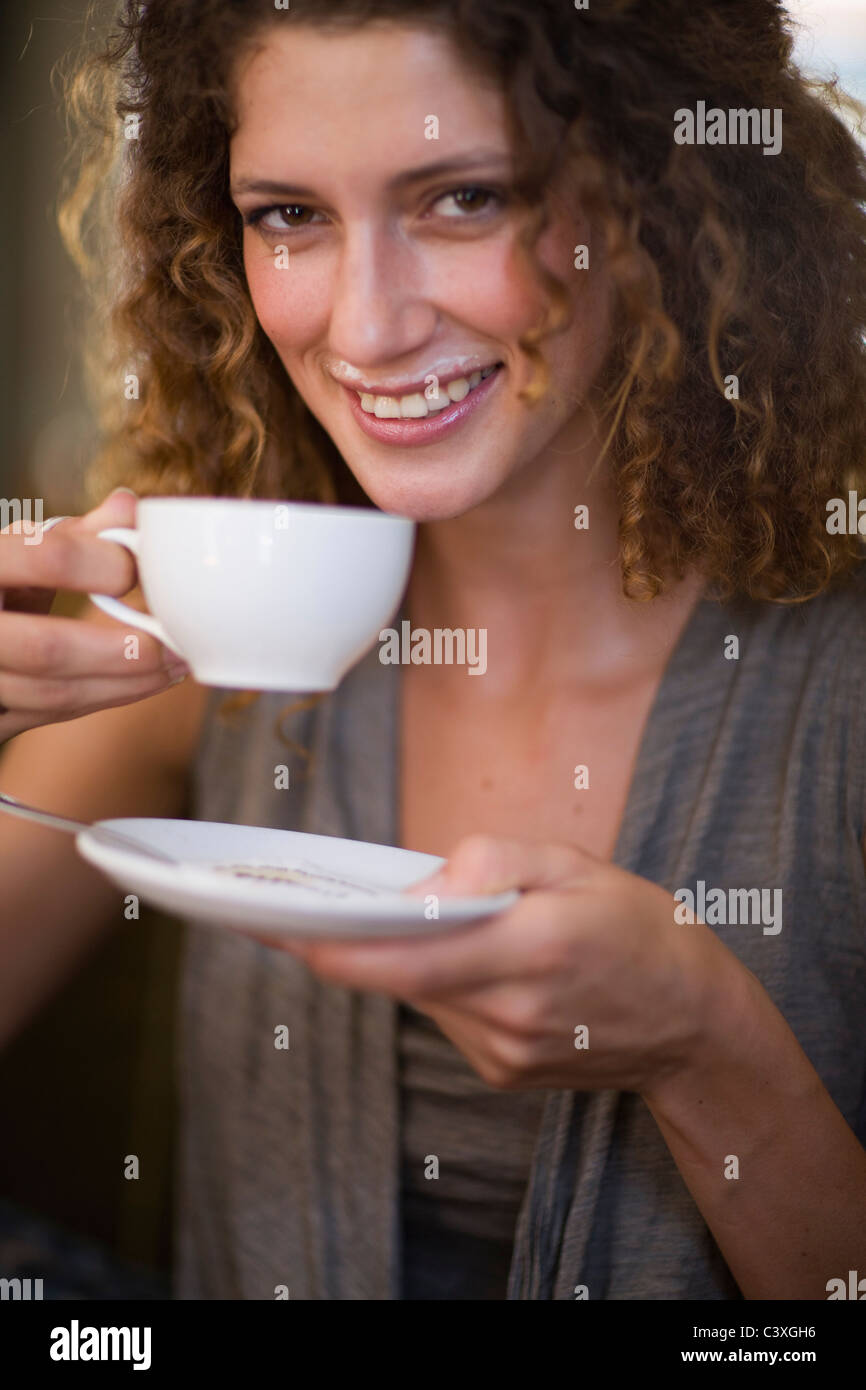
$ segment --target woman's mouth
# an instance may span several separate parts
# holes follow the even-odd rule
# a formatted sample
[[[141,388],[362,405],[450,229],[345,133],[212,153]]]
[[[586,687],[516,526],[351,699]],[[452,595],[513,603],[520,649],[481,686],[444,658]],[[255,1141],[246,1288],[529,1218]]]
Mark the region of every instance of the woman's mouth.
[[[344,385],[354,417],[365,433],[383,442],[402,445],[424,444],[439,438],[460,424],[486,400],[501,374],[502,363],[497,363],[464,377],[456,378],[430,392],[413,392],[398,396],[378,395],[359,391]]]

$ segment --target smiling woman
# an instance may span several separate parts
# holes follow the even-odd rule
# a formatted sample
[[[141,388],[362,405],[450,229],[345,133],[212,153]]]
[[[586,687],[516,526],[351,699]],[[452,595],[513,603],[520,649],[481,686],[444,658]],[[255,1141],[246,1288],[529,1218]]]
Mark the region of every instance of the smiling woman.
[[[826,500],[866,486],[866,171],[860,149],[830,105],[794,68],[783,8],[773,0],[597,0],[585,11],[557,0],[295,0],[284,12],[266,0],[128,0],[106,45],[70,81],[70,105],[82,121],[84,161],[60,214],[69,247],[97,282],[114,266],[112,312],[95,361],[107,392],[105,446],[92,476],[150,493],[206,493],[371,505],[418,521],[417,549],[396,633],[484,633],[483,680],[445,661],[394,663],[374,650],[323,700],[292,707],[283,746],[273,730],[289,692],[262,696],[232,725],[210,697],[187,768],[196,817],[280,826],[428,851],[449,860],[426,896],[522,890],[514,905],[470,928],[394,942],[258,944],[239,934],[190,927],[185,958],[177,1296],[294,1298],[822,1298],[836,1276],[865,1263],[866,871],[865,575],[860,537],[827,532]],[[771,158],[754,142],[681,143],[676,113],[704,109],[779,111],[781,141]],[[729,901],[773,901],[773,924],[683,921],[678,909],[708,882]],[[115,387],[133,369],[142,391],[129,401]],[[291,1054],[274,1051],[279,1026],[290,1029]]]
[[[736,20],[677,0],[602,4],[582,14],[558,3],[539,5],[537,18],[515,0],[432,6],[419,0],[300,2],[278,13],[267,3],[149,4],[140,24],[134,0],[119,38],[76,76],[70,102],[84,122],[86,166],[61,220],[80,263],[87,263],[80,227],[92,194],[91,267],[97,277],[112,254],[126,259],[128,292],[111,303],[113,332],[93,333],[96,387],[104,399],[107,442],[93,476],[134,483],[138,489],[367,501],[425,519],[455,514],[550,445],[596,455],[598,434],[609,443],[610,475],[619,500],[621,555],[626,592],[651,596],[698,558],[723,593],[802,596],[857,561],[857,547],[845,538],[829,546],[813,497],[841,495],[840,475],[861,468],[863,369],[856,332],[865,296],[858,149],[781,57],[780,8],[770,1],[738,5],[752,40],[744,53]],[[472,415],[474,467],[455,480],[449,430],[407,482],[403,448],[432,427],[386,425],[368,437],[369,415],[343,386],[359,383],[382,402],[371,418],[392,418],[392,392],[457,370],[469,355],[474,366],[504,364],[485,410]],[[677,146],[674,113],[715,92],[720,106],[785,108],[785,154],[769,161],[747,146]],[[110,386],[144,352],[148,370],[136,405]],[[574,271],[592,219],[595,274]],[[122,185],[99,176],[122,155]],[[125,126],[109,113],[113,100],[139,125]],[[803,388],[779,405],[781,381]],[[612,333],[603,323],[609,304],[618,317]],[[671,52],[692,55],[674,73]],[[367,448],[366,437],[399,447]]]

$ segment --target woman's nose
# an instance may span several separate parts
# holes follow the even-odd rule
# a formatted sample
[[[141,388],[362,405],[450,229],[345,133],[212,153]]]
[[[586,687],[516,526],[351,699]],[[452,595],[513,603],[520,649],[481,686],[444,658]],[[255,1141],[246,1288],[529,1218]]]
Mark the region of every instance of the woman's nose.
[[[333,286],[329,330],[330,347],[335,354],[358,367],[370,364],[389,363],[409,354],[433,335],[438,312],[426,293],[425,267],[418,251],[387,231],[367,227],[346,234]]]

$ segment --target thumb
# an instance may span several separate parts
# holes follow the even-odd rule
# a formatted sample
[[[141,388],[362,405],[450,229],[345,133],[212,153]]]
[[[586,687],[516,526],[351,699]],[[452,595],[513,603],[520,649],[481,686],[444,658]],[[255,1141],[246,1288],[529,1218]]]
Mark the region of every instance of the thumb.
[[[486,835],[472,835],[458,842],[447,862],[433,874],[404,890],[407,895],[423,896],[433,892],[446,896],[492,894],[517,889],[537,889],[554,886],[589,874],[602,861],[576,846],[512,840]]]

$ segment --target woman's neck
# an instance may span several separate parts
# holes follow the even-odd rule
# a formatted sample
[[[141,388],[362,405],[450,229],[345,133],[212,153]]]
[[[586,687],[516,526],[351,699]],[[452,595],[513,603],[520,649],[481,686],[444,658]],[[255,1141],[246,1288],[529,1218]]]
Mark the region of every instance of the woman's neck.
[[[697,574],[671,587],[660,600],[641,604],[623,597],[618,552],[618,503],[606,469],[599,467],[591,481],[578,451],[557,451],[556,458],[538,459],[483,504],[458,517],[419,525],[415,559],[407,595],[407,611],[413,628],[487,629],[490,674],[503,693],[520,689],[544,689],[564,681],[603,685],[629,680],[651,667],[675,642],[704,586]]]

